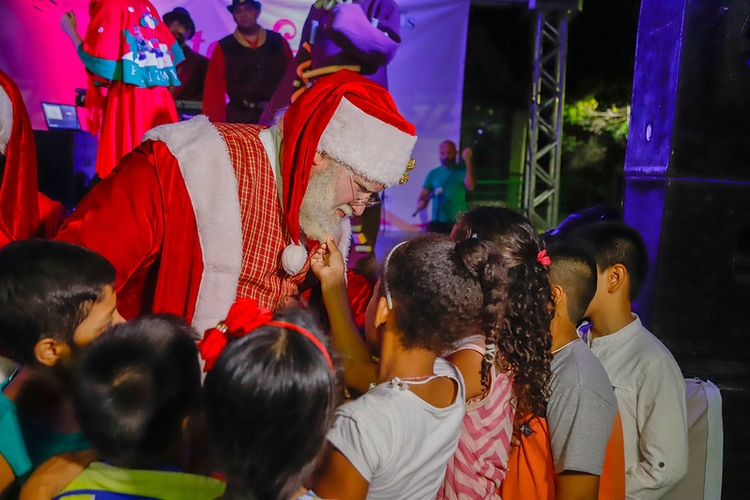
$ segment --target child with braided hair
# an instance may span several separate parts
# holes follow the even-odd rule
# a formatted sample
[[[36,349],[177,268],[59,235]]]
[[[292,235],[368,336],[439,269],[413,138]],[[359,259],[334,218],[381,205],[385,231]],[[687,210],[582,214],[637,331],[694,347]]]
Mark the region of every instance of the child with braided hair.
[[[462,342],[467,337],[482,339],[486,332],[503,332],[506,303],[506,271],[503,257],[496,245],[474,239],[456,243],[441,235],[431,234],[414,238],[395,247],[385,259],[381,278],[368,308],[366,327],[367,344],[357,335],[345,297],[343,258],[330,239],[313,254],[311,268],[321,280],[324,301],[331,321],[333,338],[342,355],[346,383],[363,393],[372,381],[372,387],[362,397],[339,408],[336,421],[327,439],[333,448],[314,489],[319,495],[334,498],[434,498],[444,479],[447,463],[454,454],[461,432],[466,396],[461,372],[439,356]],[[483,382],[489,386],[493,381],[492,361],[488,359]],[[380,361],[374,363],[368,345]],[[508,422],[512,423],[512,410]]]

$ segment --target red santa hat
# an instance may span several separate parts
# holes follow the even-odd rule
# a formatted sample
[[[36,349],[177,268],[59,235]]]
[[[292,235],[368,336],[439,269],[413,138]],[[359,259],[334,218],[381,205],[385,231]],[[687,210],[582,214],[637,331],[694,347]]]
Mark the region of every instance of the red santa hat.
[[[293,242],[299,243],[300,228],[298,215],[307,187],[311,169],[316,151],[323,151],[335,160],[345,164],[367,180],[388,186],[406,182],[408,178],[408,171],[415,167],[411,154],[416,140],[415,127],[402,117],[388,91],[378,84],[350,70],[342,70],[336,73],[320,78],[289,107],[285,114],[283,124],[283,159],[282,163],[283,197],[285,217]]]
[[[0,154],[6,154],[5,169],[0,187],[0,243],[7,238],[16,239],[25,239],[31,237],[39,227],[36,150],[31,122],[18,87],[6,73],[0,71]]]

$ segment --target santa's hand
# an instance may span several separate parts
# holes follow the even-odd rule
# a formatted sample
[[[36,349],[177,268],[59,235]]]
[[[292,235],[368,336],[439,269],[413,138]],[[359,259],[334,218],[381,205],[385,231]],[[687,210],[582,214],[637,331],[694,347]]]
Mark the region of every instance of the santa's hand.
[[[331,236],[329,236],[326,242],[321,244],[312,254],[310,260],[310,266],[316,277],[320,280],[323,287],[340,284],[345,281],[346,266],[342,254],[336,246]]]

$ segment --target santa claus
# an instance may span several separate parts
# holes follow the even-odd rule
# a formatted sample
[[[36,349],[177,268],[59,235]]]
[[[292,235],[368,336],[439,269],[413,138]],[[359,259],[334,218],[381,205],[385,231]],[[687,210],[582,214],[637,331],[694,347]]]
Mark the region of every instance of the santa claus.
[[[287,109],[276,125],[267,128],[254,125],[210,123],[205,117],[155,128],[146,134],[143,144],[123,158],[112,174],[95,187],[61,228],[57,238],[87,246],[108,258],[117,269],[118,307],[126,318],[145,312],[168,312],[184,316],[200,330],[216,325],[225,315],[236,298],[255,298],[263,308],[278,309],[294,296],[309,270],[309,251],[331,234],[345,251],[349,247],[350,229],[348,217],[362,212],[384,188],[405,182],[414,163],[410,156],[416,140],[414,127],[401,116],[386,89],[351,71],[343,71],[320,79]]]

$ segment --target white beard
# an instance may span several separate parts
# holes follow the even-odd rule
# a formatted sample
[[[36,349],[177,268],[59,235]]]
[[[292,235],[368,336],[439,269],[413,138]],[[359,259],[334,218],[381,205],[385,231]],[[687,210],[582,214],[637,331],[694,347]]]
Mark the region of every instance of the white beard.
[[[308,186],[300,207],[299,218],[300,227],[308,238],[324,243],[329,235],[336,241],[338,241],[340,229],[340,224],[343,219],[337,214],[337,210],[343,211],[346,217],[350,216],[354,213],[350,205],[346,204],[334,208],[335,196],[335,189],[338,173],[338,168],[331,166],[320,172],[311,176],[308,182]]]

